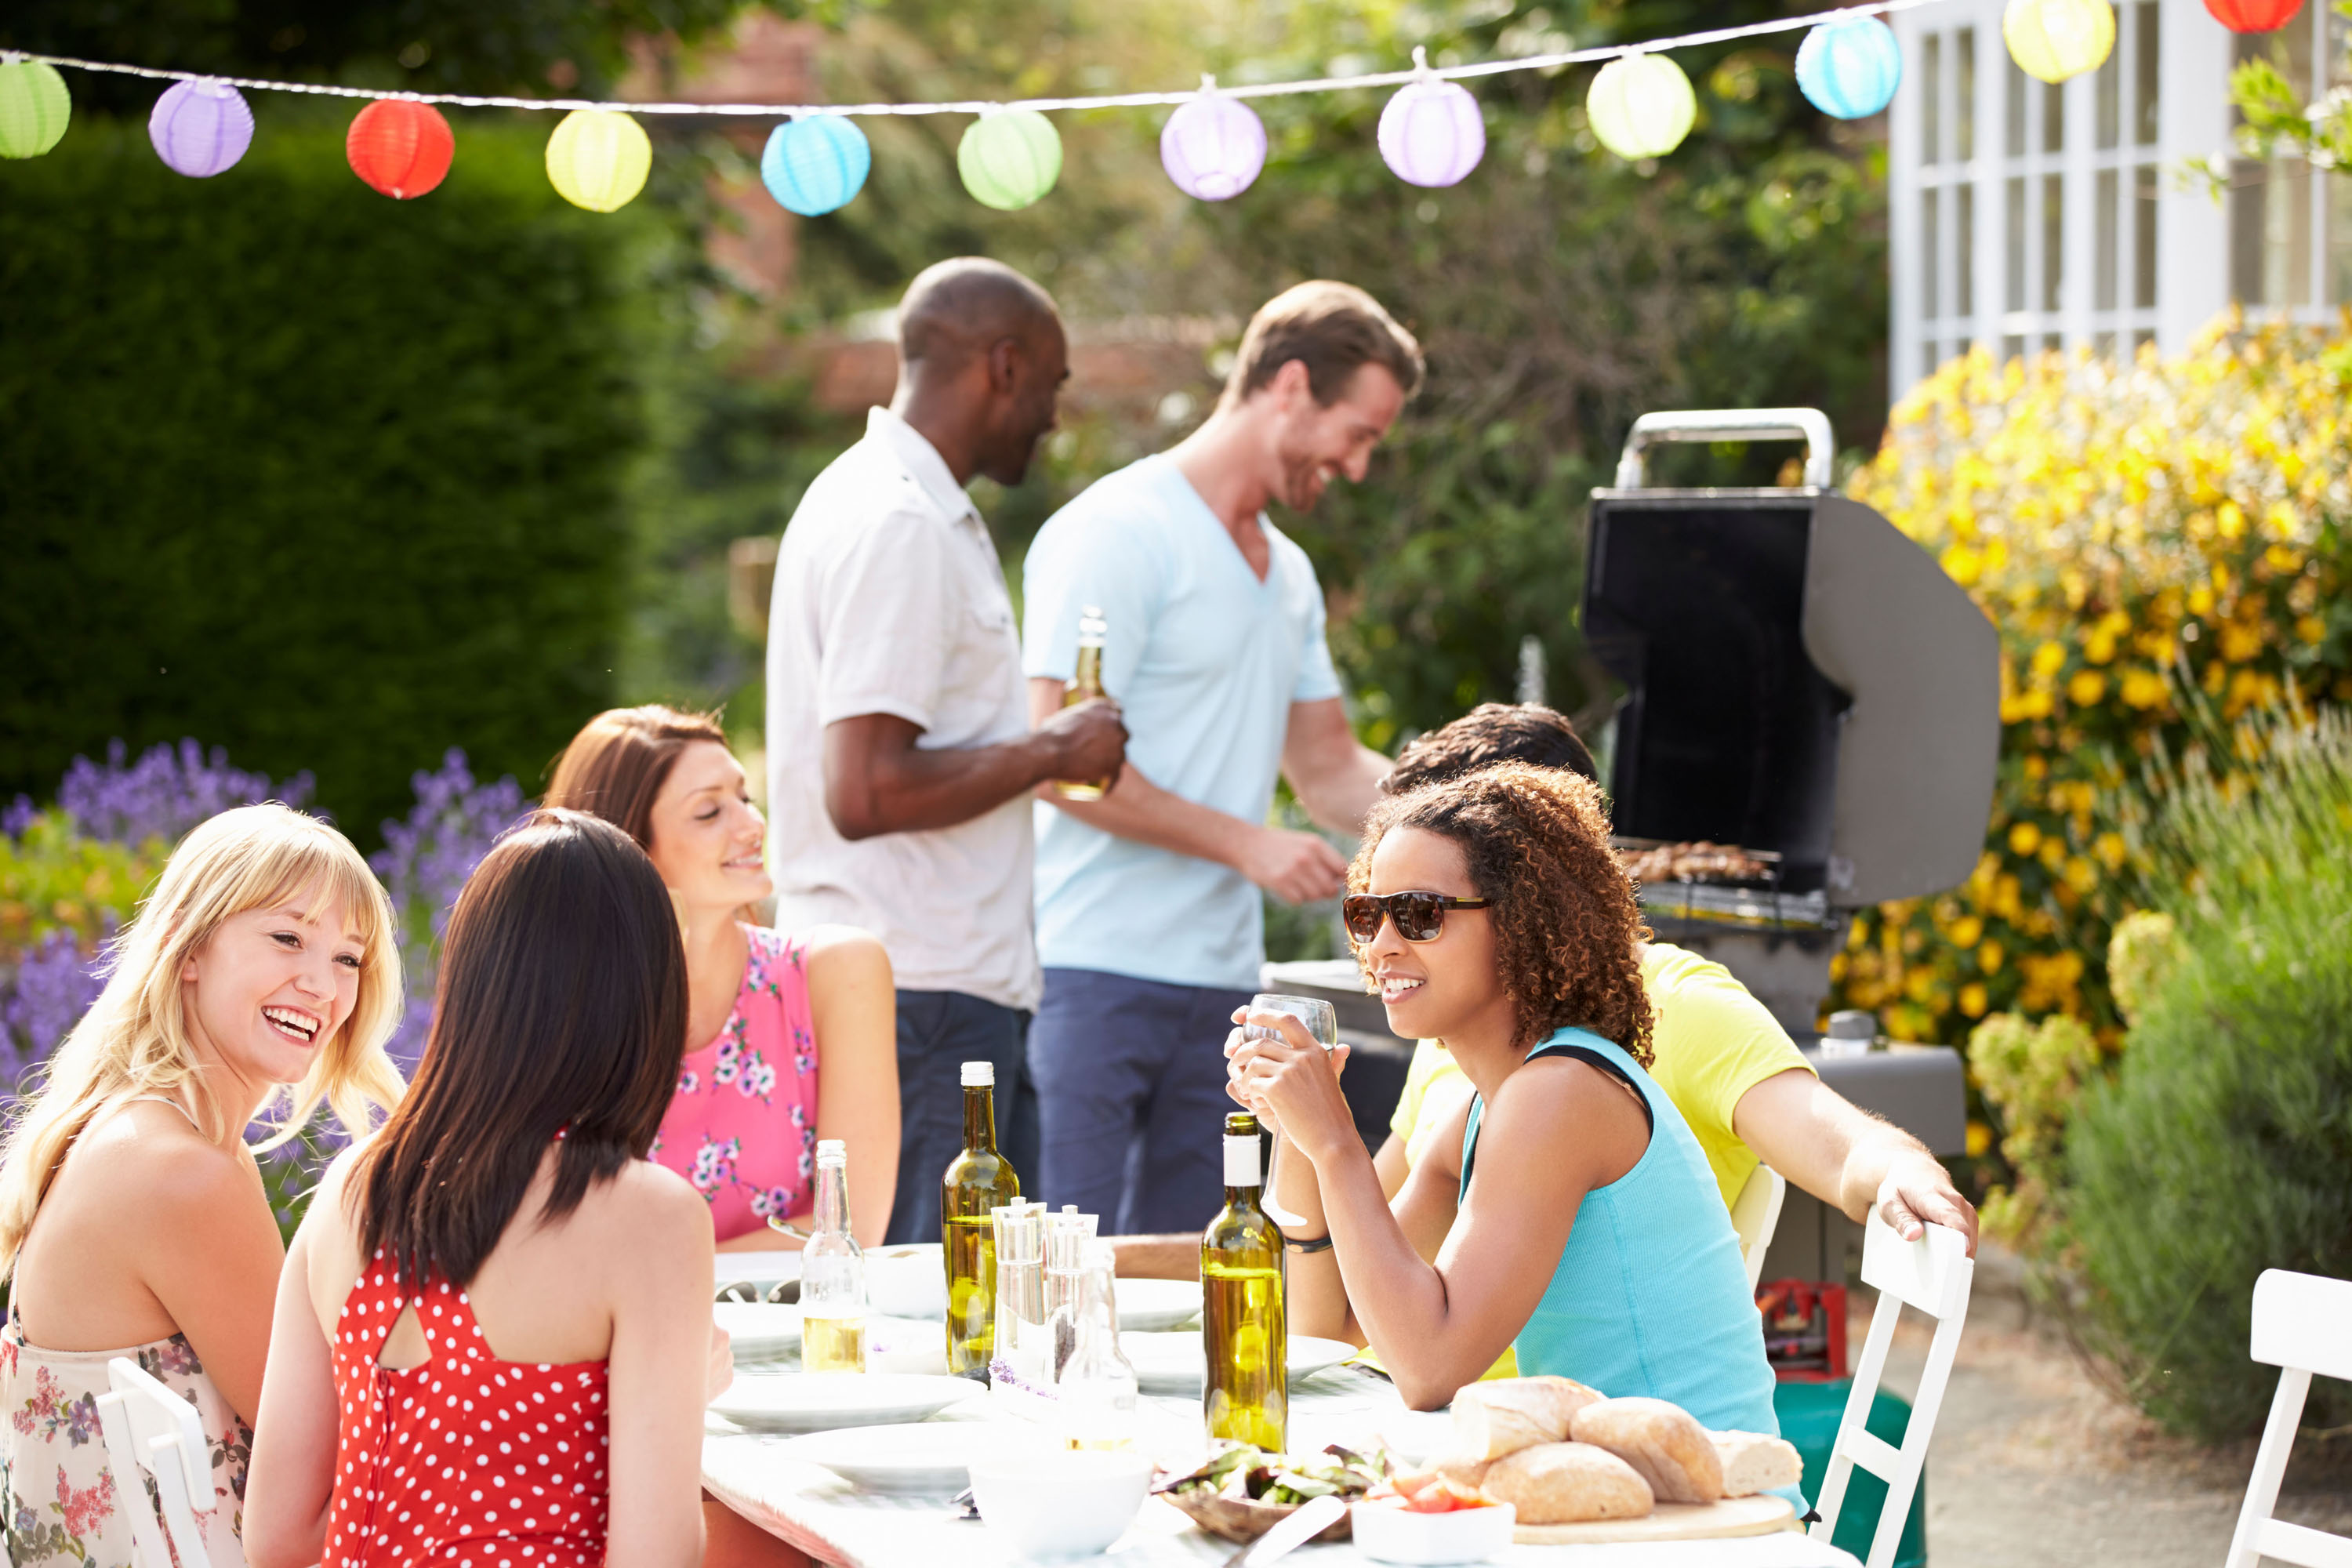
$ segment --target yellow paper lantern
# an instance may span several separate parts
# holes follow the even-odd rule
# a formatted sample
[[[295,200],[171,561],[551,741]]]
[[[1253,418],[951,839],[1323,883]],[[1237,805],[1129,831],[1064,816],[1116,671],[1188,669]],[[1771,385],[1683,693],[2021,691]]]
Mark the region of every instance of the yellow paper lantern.
[[[2002,36],[2008,50],[2018,67],[2028,75],[2053,85],[2098,68],[2107,59],[2116,40],[2116,18],[2109,0],[2010,0],[2002,17]]]
[[[581,110],[571,112],[558,124],[548,143],[546,160],[549,177],[558,193],[574,205],[592,211],[609,213],[625,205],[642,191],[650,171],[651,145],[646,132],[631,116],[614,110]]]
[[[54,147],[65,132],[70,115],[70,98],[60,74],[45,62],[0,58],[0,158],[19,159],[38,156]]]
[[[1602,145],[1629,162],[1664,156],[1680,144],[1695,122],[1696,100],[1687,78],[1676,63],[1663,55],[1637,53],[1622,55],[1603,66],[1591,83],[1586,105],[1589,126]]]

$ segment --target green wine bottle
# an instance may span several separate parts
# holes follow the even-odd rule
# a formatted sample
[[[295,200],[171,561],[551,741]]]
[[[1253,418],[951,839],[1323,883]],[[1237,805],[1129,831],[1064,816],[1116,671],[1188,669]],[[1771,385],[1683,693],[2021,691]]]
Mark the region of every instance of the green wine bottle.
[[[1021,1190],[1017,1173],[997,1149],[993,1107],[993,1064],[985,1061],[962,1063],[963,1146],[942,1177],[940,1213],[948,1302],[947,1358],[950,1373],[986,1381],[993,1350],[995,1267],[992,1210],[1018,1201]]]
[[[1260,1205],[1261,1152],[1257,1120],[1247,1112],[1227,1114],[1223,1145],[1225,1205],[1203,1235],[1201,1268],[1203,1289],[1204,1421],[1209,1439],[1236,1439],[1273,1454],[1284,1451],[1286,1433],[1286,1339],[1284,1237]]]

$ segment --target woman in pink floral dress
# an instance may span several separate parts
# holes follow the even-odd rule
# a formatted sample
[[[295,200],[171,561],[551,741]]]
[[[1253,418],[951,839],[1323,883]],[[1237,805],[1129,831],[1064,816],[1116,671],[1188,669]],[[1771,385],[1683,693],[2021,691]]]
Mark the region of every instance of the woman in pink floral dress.
[[[677,907],[688,967],[691,1011],[680,1079],[650,1157],[684,1174],[709,1203],[720,1251],[796,1246],[769,1226],[771,1219],[805,1226],[812,1211],[814,1147],[820,1136],[846,1142],[852,1223],[861,1243],[879,1244],[888,1222],[896,1184],[899,1135],[894,990],[888,961],[877,939],[852,927],[823,926],[788,934],[746,922],[744,913],[774,890],[761,859],[766,827],[715,720],[657,706],[609,711],[589,721],[559,760],[545,804],[597,814],[627,830],[648,852]]]

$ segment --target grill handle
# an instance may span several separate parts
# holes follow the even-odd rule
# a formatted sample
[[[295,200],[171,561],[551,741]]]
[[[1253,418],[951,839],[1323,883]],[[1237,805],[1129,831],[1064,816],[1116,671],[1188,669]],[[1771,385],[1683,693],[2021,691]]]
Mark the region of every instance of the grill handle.
[[[1832,428],[1825,414],[1811,407],[1747,410],[1705,410],[1654,412],[1639,416],[1629,433],[1616,472],[1615,488],[1634,490],[1643,487],[1646,448],[1658,442],[1802,440],[1806,448],[1804,484],[1824,489],[1831,485],[1834,447]]]

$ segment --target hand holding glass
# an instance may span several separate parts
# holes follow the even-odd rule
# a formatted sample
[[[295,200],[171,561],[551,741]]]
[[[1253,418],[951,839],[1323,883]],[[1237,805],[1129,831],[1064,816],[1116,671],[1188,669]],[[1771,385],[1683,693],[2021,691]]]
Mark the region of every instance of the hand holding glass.
[[[1281,1014],[1299,1020],[1310,1037],[1328,1053],[1339,1045],[1336,1013],[1330,1003],[1319,999],[1276,994],[1259,994],[1251,998],[1250,1012]],[[1263,1185],[1261,1205],[1276,1225],[1286,1229],[1306,1224],[1304,1217],[1280,1209],[1278,1197],[1284,1136],[1269,1104],[1255,1107],[1261,1123],[1275,1134]],[[1244,1039],[1276,1038],[1276,1031],[1264,1026],[1246,1024],[1242,1026]]]

